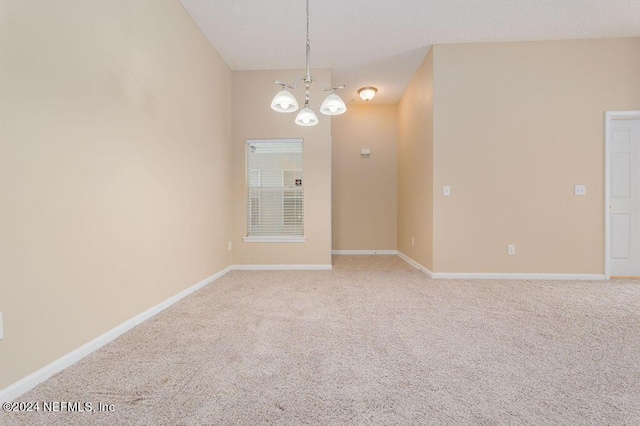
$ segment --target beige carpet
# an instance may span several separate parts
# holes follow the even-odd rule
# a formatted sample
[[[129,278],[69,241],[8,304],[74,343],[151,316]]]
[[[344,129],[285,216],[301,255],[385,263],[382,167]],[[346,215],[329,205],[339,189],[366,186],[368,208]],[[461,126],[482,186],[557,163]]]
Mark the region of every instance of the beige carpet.
[[[19,398],[23,401],[87,401],[114,404],[113,413],[38,413],[15,415],[0,414],[0,424],[244,424],[454,424],[505,424],[624,425],[640,424],[640,285],[639,281],[589,282],[491,281],[435,281],[414,270],[369,271],[338,270],[311,272],[233,272],[177,304]]]

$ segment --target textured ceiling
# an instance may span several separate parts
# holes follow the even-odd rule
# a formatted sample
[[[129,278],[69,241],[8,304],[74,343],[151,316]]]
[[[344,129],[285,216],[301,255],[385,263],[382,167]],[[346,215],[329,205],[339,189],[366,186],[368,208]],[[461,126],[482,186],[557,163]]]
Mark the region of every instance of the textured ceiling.
[[[640,36],[640,0],[310,0],[311,66],[315,68],[328,68],[332,70],[334,84],[346,84],[347,88],[339,93],[347,101],[360,102],[355,91],[360,87],[372,85],[380,88],[374,103],[396,103],[431,45],[441,43],[538,40]],[[181,0],[187,10],[232,70],[305,68],[305,0]]]

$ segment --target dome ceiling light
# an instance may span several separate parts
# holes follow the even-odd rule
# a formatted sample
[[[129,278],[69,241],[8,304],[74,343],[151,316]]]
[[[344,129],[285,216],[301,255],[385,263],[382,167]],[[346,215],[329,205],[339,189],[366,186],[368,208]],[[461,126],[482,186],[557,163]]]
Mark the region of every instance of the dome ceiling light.
[[[363,87],[358,90],[358,93],[361,98],[362,99],[368,102],[370,100],[374,98],[378,90],[376,87]]]

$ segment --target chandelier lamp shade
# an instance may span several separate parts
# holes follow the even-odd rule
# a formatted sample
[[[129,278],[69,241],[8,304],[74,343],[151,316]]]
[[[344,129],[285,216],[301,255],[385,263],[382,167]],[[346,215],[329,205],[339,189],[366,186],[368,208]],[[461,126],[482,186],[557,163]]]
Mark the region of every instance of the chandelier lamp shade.
[[[272,109],[278,112],[289,113],[294,112],[299,109],[299,106],[296,99],[293,94],[286,89],[283,84],[283,90],[278,93],[274,98],[271,104]]]
[[[343,114],[347,109],[345,103],[334,91],[344,88],[344,85],[335,87],[327,87],[319,80],[312,77],[310,73],[310,49],[309,26],[309,0],[306,0],[306,27],[307,31],[306,48],[306,75],[300,78],[291,84],[275,81],[275,83],[281,86],[282,90],[276,94],[271,103],[271,108],[276,111],[282,113],[291,113],[295,112],[299,109],[299,105],[295,97],[289,89],[294,90],[300,82],[304,83],[305,89],[305,96],[304,107],[297,115],[295,119],[296,124],[302,126],[315,126],[319,121],[317,116],[309,106],[310,96],[310,85],[315,82],[320,84],[323,92],[330,92],[321,105],[320,110],[322,114],[331,116]]]
[[[295,119],[295,123],[301,126],[313,126],[318,124],[318,118],[314,112],[305,103],[305,108],[300,111]]]

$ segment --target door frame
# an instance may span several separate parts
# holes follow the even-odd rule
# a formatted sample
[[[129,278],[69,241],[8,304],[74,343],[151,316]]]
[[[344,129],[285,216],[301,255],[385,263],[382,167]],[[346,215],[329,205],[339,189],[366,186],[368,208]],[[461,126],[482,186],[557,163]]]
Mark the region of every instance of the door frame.
[[[605,112],[605,124],[604,129],[605,135],[604,180],[604,227],[605,231],[604,246],[604,273],[606,281],[610,279],[610,210],[609,206],[610,202],[610,196],[609,192],[610,184],[610,159],[609,150],[611,142],[610,137],[611,124],[613,120],[636,119],[640,119],[640,110],[636,111],[609,111]]]

